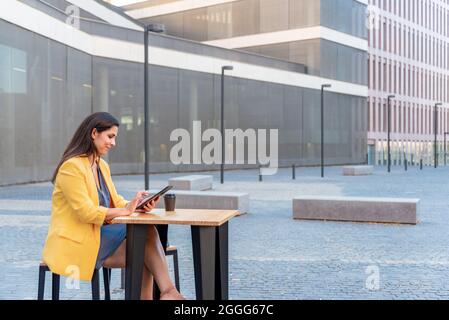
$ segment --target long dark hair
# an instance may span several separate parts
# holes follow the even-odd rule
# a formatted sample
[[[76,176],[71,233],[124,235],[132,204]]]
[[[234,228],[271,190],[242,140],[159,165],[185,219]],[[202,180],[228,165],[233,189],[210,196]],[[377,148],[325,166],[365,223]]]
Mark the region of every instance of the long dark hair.
[[[94,128],[100,133],[109,129],[114,126],[119,126],[118,120],[110,114],[106,112],[98,112],[90,115],[84,119],[74,134],[70,142],[63,153],[62,157],[55,170],[51,181],[54,183],[59,169],[62,164],[69,159],[77,156],[86,154],[88,156],[96,153],[96,149],[91,136],[92,132]]]

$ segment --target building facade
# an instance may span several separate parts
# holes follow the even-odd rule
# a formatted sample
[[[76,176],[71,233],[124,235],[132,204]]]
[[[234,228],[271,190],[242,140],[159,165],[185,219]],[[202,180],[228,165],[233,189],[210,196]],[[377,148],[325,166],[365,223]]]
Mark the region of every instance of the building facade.
[[[109,111],[119,119],[121,124],[116,147],[107,158],[114,174],[142,173],[144,154],[144,63],[143,28],[138,22],[100,1],[62,0],[6,0],[0,2],[0,121],[0,185],[37,181],[48,181],[67,144],[80,122],[89,114],[96,111]],[[181,127],[192,133],[193,121],[201,121],[203,130],[220,127],[221,67],[230,64],[235,68],[225,76],[225,127],[231,129],[279,129],[279,162],[281,166],[302,165],[318,165],[320,160],[320,88],[324,81],[332,85],[325,93],[325,152],[326,164],[364,163],[366,155],[367,112],[366,101],[368,90],[366,85],[323,78],[309,73],[303,64],[168,36],[149,33],[150,172],[168,172],[218,169],[220,165],[174,165],[170,159],[170,149],[176,142],[170,140],[170,133]],[[242,168],[248,165],[227,165],[226,168]]]
[[[393,163],[400,164],[405,159],[414,163],[422,159],[425,164],[430,165],[434,164],[435,116],[437,121],[437,135],[438,163],[442,164],[445,160],[444,141],[449,128],[448,104],[449,76],[449,0],[399,0],[395,1],[369,0],[371,18],[369,32],[369,128],[368,133],[370,156],[371,161],[380,164],[387,162],[387,95],[395,95],[391,102],[391,150]],[[443,103],[439,106],[435,109],[436,103]]]
[[[367,0],[223,0],[191,1],[187,0],[175,1],[153,1],[149,0],[122,7],[128,15],[145,23],[160,23],[166,26],[166,34],[225,48],[242,50],[306,65],[308,74],[367,86],[367,37],[366,18]]]
[[[404,159],[414,163],[422,159],[427,166],[434,162],[435,116],[437,120],[437,144],[439,163],[445,162],[445,142],[448,130],[448,81],[449,55],[448,50],[449,0],[373,0],[365,1],[343,0],[253,0],[231,1],[156,1],[149,0],[123,7],[128,14],[145,22],[158,22],[166,25],[167,33],[228,48],[235,48],[304,64],[308,73],[327,78],[369,85],[369,98],[368,163],[384,164],[387,160],[387,96],[392,95],[396,96],[391,101],[391,151],[393,164],[403,163]],[[365,47],[362,39],[368,39],[368,59],[364,53]],[[434,106],[441,103],[436,112]]]

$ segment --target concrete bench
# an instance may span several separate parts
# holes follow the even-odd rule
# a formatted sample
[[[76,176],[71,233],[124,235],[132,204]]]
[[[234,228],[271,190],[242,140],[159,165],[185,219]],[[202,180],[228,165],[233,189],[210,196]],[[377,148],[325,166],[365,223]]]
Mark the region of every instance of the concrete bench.
[[[342,197],[302,196],[293,198],[293,219],[320,220],[346,221],[361,222],[392,223],[417,224],[417,212],[419,199],[389,198]]]
[[[185,176],[173,178],[169,179],[169,185],[173,186],[177,190],[208,190],[212,189],[213,180],[213,176],[209,175],[188,175],[190,176]]]
[[[371,175],[373,172],[374,167],[372,166],[364,165],[366,166],[359,165],[361,166],[344,166],[343,169],[343,175],[348,176]]]
[[[245,193],[214,191],[195,191],[175,190],[171,190],[168,192],[176,195],[176,208],[185,209],[207,209],[238,210],[240,215],[249,212],[249,194]],[[164,202],[162,198],[156,207],[160,208],[164,208]],[[150,190],[150,193],[155,193],[160,190]]]

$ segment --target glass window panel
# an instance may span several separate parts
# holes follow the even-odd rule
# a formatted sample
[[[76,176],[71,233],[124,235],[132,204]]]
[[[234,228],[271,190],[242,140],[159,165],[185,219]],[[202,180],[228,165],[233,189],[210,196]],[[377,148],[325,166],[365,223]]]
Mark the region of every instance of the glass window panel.
[[[66,136],[71,137],[82,120],[83,119],[92,112],[92,88],[91,77],[92,73],[91,66],[91,57],[88,55],[72,48],[68,48],[67,54],[67,104],[68,108],[67,113],[67,121],[63,132]]]
[[[303,144],[302,153],[305,164],[317,163],[320,156],[320,118],[320,92],[316,90],[304,89],[303,98],[303,115],[302,119],[303,137]]]
[[[300,158],[302,157],[300,148],[302,139],[302,128],[301,124],[302,112],[302,90],[298,88],[290,86],[284,86],[283,89],[283,106],[284,110],[282,123],[283,135],[282,141],[284,142],[280,146],[279,151],[280,157],[291,164],[300,164]]]
[[[309,40],[297,42],[290,42],[290,61],[296,62],[305,65],[307,70],[306,73],[314,75],[319,75],[320,65],[320,39],[314,40]]]
[[[320,49],[321,57],[321,68],[320,72],[323,77],[334,79],[338,79],[337,74],[338,63],[337,59],[338,55],[338,46],[334,43],[325,40],[321,40],[321,51]]]
[[[259,15],[259,0],[246,0],[242,1],[232,2],[232,16],[233,32],[232,37],[236,37],[251,34],[259,33],[260,28]]]
[[[281,30],[287,30],[289,27],[288,22],[289,14],[288,10],[289,6],[289,0],[260,0],[260,28],[259,32],[271,32]]]
[[[143,130],[143,79],[142,75],[143,71],[143,65],[135,63],[99,58],[94,58],[93,64],[94,70],[94,111],[107,111],[113,114],[119,121],[121,125],[119,129],[116,148],[110,153],[109,158],[113,164],[111,167],[115,173],[120,173],[139,172],[143,158],[143,147],[144,143]]]
[[[68,132],[64,135],[66,123],[68,107],[66,103],[67,99],[66,97],[67,77],[66,71],[67,53],[66,47],[54,41],[49,41],[48,68],[47,76],[48,88],[47,103],[43,105],[44,109],[42,111],[45,116],[42,121],[44,122],[43,128],[45,128],[42,138],[44,142],[42,146],[42,158],[45,163],[52,171],[59,158],[63,152],[71,137]]]
[[[184,127],[180,123],[180,107],[186,108],[179,103],[179,70],[175,69],[156,66],[151,66],[149,83],[151,116],[150,119],[150,134],[151,154],[150,158],[153,163],[165,163],[166,166],[169,161],[169,150],[176,142],[169,142],[169,137],[172,130]]]
[[[321,24],[330,28],[362,38],[367,39],[367,30],[365,22],[366,20],[366,5],[363,4],[355,0],[321,0]]]
[[[0,93],[9,93],[12,91],[11,76],[12,70],[11,51],[12,51],[11,47],[4,45],[0,44]]]
[[[289,60],[289,43],[283,43],[279,44],[271,45],[267,46],[263,46],[259,47],[259,54],[267,56],[285,60]]]
[[[207,28],[208,32],[207,39],[210,40],[223,39],[228,38],[232,36],[232,28],[233,24],[232,13],[232,4],[228,3],[223,5],[211,6],[207,8],[207,12],[208,24]]]
[[[204,125],[211,126],[210,122],[214,119],[212,90],[213,90],[212,75],[205,74],[197,72],[182,70],[180,73],[180,104],[182,107],[180,110],[180,120],[183,127],[190,128],[192,127],[192,121],[203,121]]]
[[[320,24],[320,1],[312,0],[290,0],[289,5],[289,12],[290,14],[289,19],[289,23],[290,29],[299,28],[307,26],[316,26]]]
[[[338,10],[338,1],[336,0],[321,0],[320,14],[321,18],[321,25],[329,27],[335,29],[338,24],[337,21],[337,17],[336,13]]]
[[[206,41],[208,34],[208,28],[207,30],[208,23],[207,8],[201,8],[194,10],[186,11],[183,16],[183,34],[184,38],[191,39],[197,41]]]

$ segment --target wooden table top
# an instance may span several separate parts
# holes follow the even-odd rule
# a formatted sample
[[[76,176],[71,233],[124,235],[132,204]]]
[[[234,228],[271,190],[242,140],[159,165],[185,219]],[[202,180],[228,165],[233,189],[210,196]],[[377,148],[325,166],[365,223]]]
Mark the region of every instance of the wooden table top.
[[[175,224],[182,225],[205,226],[220,226],[240,213],[236,210],[216,210],[194,209],[177,209],[174,211],[169,212],[164,209],[154,209],[149,213],[135,213],[129,216],[122,217],[118,217],[112,220],[112,224]]]

